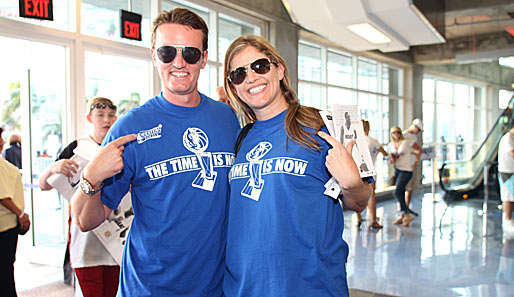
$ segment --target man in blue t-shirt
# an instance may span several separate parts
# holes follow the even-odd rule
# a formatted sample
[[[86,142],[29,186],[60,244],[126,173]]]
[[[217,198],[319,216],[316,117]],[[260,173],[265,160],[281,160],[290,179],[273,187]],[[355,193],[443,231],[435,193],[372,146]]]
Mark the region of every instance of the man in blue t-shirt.
[[[72,210],[75,215],[75,222],[83,231],[92,229],[106,219],[111,210],[116,208],[127,191],[131,190],[134,215],[132,225],[123,253],[118,296],[222,296],[228,200],[228,173],[234,159],[233,149],[239,126],[236,116],[228,105],[213,100],[198,92],[197,83],[200,72],[207,63],[207,43],[208,30],[204,21],[196,14],[186,9],[175,9],[162,12],[153,22],[151,55],[160,76],[163,89],[160,95],[153,98],[143,105],[130,111],[112,127],[104,141],[102,150],[84,169],[80,185],[82,191],[76,191],[72,201]]]

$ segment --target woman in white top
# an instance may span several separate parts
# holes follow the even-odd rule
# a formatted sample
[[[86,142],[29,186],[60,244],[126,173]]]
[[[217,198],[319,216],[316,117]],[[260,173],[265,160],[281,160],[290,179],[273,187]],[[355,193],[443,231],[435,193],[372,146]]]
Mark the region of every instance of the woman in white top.
[[[385,156],[387,156],[387,152],[383,148],[381,144],[375,139],[369,136],[370,125],[367,120],[361,120],[363,125],[363,129],[368,143],[368,146],[373,164],[375,164],[376,158],[377,160],[378,153],[382,153]],[[376,182],[374,182],[369,185],[372,187],[372,194],[367,207],[368,211],[368,215],[371,216],[372,222],[370,226],[371,228],[380,229],[384,227],[378,223],[376,213],[376,201],[375,192]],[[360,227],[362,220],[361,212],[357,212],[358,226]],[[376,179],[376,176],[373,177]]]
[[[404,139],[401,128],[397,126],[393,126],[390,130],[391,136],[391,141],[388,146],[388,150],[390,155],[390,162],[394,164],[395,171],[394,178],[396,187],[394,193],[395,198],[399,201],[400,207],[399,218],[392,223],[395,224],[401,224],[408,227],[413,218],[410,214],[414,212],[407,207],[405,200],[405,188],[407,184],[412,177],[413,171],[416,167],[420,157],[422,150],[420,146],[414,142]],[[414,163],[413,161],[412,154],[416,156]]]

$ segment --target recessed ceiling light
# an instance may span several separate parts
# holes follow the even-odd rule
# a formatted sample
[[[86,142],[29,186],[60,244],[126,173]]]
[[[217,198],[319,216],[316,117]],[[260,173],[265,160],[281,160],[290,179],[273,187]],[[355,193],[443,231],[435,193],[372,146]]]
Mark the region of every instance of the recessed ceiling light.
[[[383,33],[368,23],[363,23],[359,24],[349,25],[347,28],[370,42],[375,44],[392,42],[391,41],[391,39]]]

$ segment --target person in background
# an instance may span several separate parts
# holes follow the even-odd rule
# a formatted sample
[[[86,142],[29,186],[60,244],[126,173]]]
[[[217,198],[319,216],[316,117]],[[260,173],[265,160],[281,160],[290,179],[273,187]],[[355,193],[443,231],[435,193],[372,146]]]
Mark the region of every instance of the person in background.
[[[413,219],[412,215],[413,211],[407,206],[405,199],[405,187],[413,175],[413,171],[416,167],[422,151],[421,147],[414,142],[405,139],[399,126],[394,126],[390,129],[391,137],[391,141],[388,145],[388,150],[390,157],[390,162],[394,164],[395,171],[394,175],[395,185],[394,195],[400,206],[399,217],[392,224],[401,224],[407,227]],[[416,156],[416,161],[412,162],[411,154]]]
[[[514,222],[512,215],[514,208],[514,126],[512,126],[510,130],[504,135],[502,137],[499,144],[498,153],[498,175],[500,186],[500,194],[502,202],[503,214],[503,230],[510,233],[514,233]]]
[[[224,90],[223,86],[219,86],[216,88],[216,92],[218,96],[218,101],[223,102],[229,105],[230,107],[230,101],[229,101],[227,96]]]
[[[22,169],[21,152],[21,136],[17,134],[12,134],[9,139],[9,141],[10,147],[5,150],[3,154],[4,158],[19,169]]]
[[[69,245],[70,261],[79,282],[80,288],[84,297],[112,297],[116,296],[119,280],[120,267],[114,258],[104,246],[93,232],[81,232],[75,224],[70,224]],[[99,146],[109,130],[117,118],[116,114],[117,108],[110,99],[102,97],[97,97],[90,100],[89,105],[89,112],[86,117],[88,122],[93,125],[91,133],[71,142],[58,156],[57,160],[46,168],[39,178],[39,186],[41,190],[46,191],[54,188],[48,182],[48,178],[55,174],[60,173],[71,179],[77,172],[79,164],[71,159],[74,154],[74,149],[78,146],[80,142],[89,142]]]
[[[418,189],[421,182],[421,168],[418,168],[417,165],[420,159],[420,155],[412,154],[411,158],[414,163],[413,175],[408,184],[406,185],[405,200],[407,206],[410,210],[410,203],[412,196],[413,191]],[[405,139],[415,144],[420,147],[418,140],[418,136],[423,130],[423,125],[421,119],[415,118],[412,122],[408,129],[402,132]],[[411,213],[418,217],[418,213],[412,211]]]
[[[105,139],[103,149],[86,165],[81,178],[81,191],[76,191],[72,199],[72,209],[78,226],[84,231],[94,228],[103,222],[112,211],[117,208],[123,196],[131,189],[132,204],[135,215],[123,252],[119,291],[118,296],[201,296],[218,297],[223,296],[222,282],[225,263],[227,213],[229,192],[228,173],[233,162],[236,137],[240,127],[236,116],[227,104],[212,99],[198,92],[198,77],[208,62],[208,29],[204,20],[192,11],[180,7],[170,11],[162,11],[153,22],[151,41],[151,55],[161,79],[162,92],[139,107],[131,110],[116,122]]]
[[[0,291],[2,296],[9,297],[17,297],[14,275],[14,265],[19,233],[18,224],[21,231],[26,232],[30,227],[30,221],[29,217],[24,211],[25,204],[24,199],[23,186],[20,173],[17,167],[8,162],[4,159],[0,157]],[[3,148],[4,142],[2,136],[3,128],[0,128],[0,153]]]
[[[383,156],[387,156],[387,153],[379,143],[377,140],[369,136],[370,126],[368,120],[361,120],[363,125],[363,129],[368,143],[368,146],[373,164],[375,164],[378,154],[378,153],[382,153]],[[371,228],[380,229],[384,227],[378,223],[376,212],[376,199],[375,195],[376,181],[370,184],[372,189],[372,193],[367,207],[368,211],[368,215],[371,216],[372,222],[370,226]],[[357,212],[358,226],[360,227],[362,220],[361,212]],[[376,179],[376,174],[373,178]]]
[[[354,142],[345,147],[325,131],[320,131],[324,125],[318,110],[310,107],[301,106],[296,95],[289,85],[289,73],[284,60],[264,38],[253,35],[245,35],[236,39],[227,50],[224,63],[225,89],[233,106],[242,111],[246,122],[254,124],[242,142],[229,176],[230,180],[230,198],[224,291],[226,297],[245,296],[250,297],[349,296],[345,265],[348,254],[348,245],[342,238],[344,220],[341,206],[338,201],[325,195],[325,184],[333,175],[341,185],[343,194],[342,202],[347,209],[359,211],[365,208],[370,194],[370,186],[361,180],[358,169],[350,153]]]

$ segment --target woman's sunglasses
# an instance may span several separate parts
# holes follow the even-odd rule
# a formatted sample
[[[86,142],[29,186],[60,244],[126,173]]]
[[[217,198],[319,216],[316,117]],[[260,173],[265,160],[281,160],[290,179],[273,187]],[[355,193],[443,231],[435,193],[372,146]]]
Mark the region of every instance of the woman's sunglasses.
[[[248,66],[239,67],[230,72],[228,77],[231,83],[235,85],[239,85],[245,80],[247,73],[248,67],[254,72],[261,75],[265,74],[269,72],[272,64],[267,58],[262,58],[253,62]]]
[[[392,134],[401,134],[401,131],[394,131],[392,132],[390,133]]]
[[[157,49],[157,55],[160,60],[164,63],[168,63],[172,62],[175,58],[177,54],[177,49],[180,48],[181,50],[183,59],[189,64],[195,64],[199,61],[202,56],[202,51],[196,47],[184,46],[174,46],[169,45],[165,46],[162,46]]]

